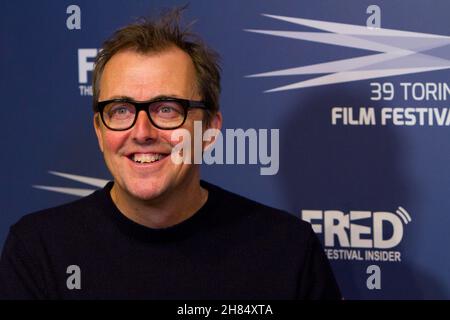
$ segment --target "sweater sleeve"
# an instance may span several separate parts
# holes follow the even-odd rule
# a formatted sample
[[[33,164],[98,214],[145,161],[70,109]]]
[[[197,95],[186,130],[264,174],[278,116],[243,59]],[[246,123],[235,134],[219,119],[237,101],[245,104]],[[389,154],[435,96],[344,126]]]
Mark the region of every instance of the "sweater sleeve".
[[[6,240],[0,260],[0,299],[7,300],[18,300],[41,299],[45,298],[44,283],[39,275],[41,275],[39,266],[36,260],[32,258],[29,251],[26,248],[24,244],[14,232],[12,227]]]
[[[300,273],[297,295],[297,299],[314,300],[341,300],[342,298],[339,288],[332,271],[330,264],[316,235],[311,228],[308,243],[308,250],[305,257],[305,261],[302,269]]]

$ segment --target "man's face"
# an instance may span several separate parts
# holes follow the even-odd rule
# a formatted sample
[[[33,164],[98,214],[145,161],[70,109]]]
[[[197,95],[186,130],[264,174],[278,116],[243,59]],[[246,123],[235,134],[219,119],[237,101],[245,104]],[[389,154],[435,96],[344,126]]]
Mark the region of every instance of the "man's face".
[[[99,125],[94,117],[94,124],[100,148],[104,155],[105,161],[114,178],[116,191],[141,200],[150,200],[167,195],[174,191],[186,189],[192,181],[198,181],[199,177],[198,166],[193,164],[175,164],[172,160],[170,154],[174,146],[180,142],[171,139],[172,133],[176,130],[164,130],[158,129],[152,125],[146,113],[141,111],[134,126],[127,131],[113,131],[106,128],[99,118]],[[141,54],[131,50],[122,51],[114,55],[106,64],[101,78],[99,102],[125,96],[137,101],[145,101],[160,96],[174,97],[192,100],[198,100],[202,98],[197,91],[195,85],[196,78],[194,66],[190,57],[183,51],[174,47],[158,53]],[[204,120],[203,110],[198,109],[190,109],[186,121],[182,127],[190,132],[193,138],[194,121]],[[148,154],[153,161],[155,155],[161,155],[162,159],[149,163],[138,163],[132,160],[134,153],[141,154]]]

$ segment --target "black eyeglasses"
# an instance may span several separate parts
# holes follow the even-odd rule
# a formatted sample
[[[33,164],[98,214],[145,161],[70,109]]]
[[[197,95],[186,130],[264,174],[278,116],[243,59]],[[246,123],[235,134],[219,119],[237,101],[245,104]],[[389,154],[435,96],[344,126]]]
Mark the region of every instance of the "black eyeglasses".
[[[188,109],[195,108],[208,109],[203,101],[194,101],[183,99],[164,97],[142,102],[138,102],[128,99],[116,99],[97,102],[94,110],[99,112],[103,123],[108,129],[116,131],[122,131],[130,129],[135,125],[139,111],[145,111],[151,122],[154,126],[160,129],[167,130],[177,129],[183,125],[187,117]]]

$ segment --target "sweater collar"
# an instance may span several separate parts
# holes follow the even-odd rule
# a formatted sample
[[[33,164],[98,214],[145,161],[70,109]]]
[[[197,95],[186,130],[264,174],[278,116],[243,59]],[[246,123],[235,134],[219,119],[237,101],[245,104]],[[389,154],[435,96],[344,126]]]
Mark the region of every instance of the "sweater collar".
[[[212,217],[214,210],[212,210],[217,204],[217,188],[211,184],[201,180],[200,185],[208,191],[208,198],[203,206],[189,218],[173,226],[165,228],[151,228],[140,224],[126,217],[117,207],[114,203],[111,197],[110,192],[114,184],[113,181],[108,182],[103,189],[99,190],[96,195],[101,199],[102,207],[103,211],[111,218],[121,231],[131,237],[144,241],[169,241],[181,239],[202,231],[210,223],[214,221]]]

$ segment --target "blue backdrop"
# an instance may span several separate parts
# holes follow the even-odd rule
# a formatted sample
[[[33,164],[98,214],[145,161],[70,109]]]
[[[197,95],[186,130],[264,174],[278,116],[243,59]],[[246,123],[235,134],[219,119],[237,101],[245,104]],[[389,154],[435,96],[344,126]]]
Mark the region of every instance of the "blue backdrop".
[[[224,129],[279,129],[280,163],[277,175],[260,176],[260,165],[203,165],[203,178],[227,189],[272,206],[284,209],[311,222],[322,241],[344,295],[349,299],[450,299],[450,232],[450,203],[449,110],[446,97],[450,64],[450,2],[443,0],[374,1],[356,0],[339,1],[325,0],[233,1],[192,1],[185,15],[186,21],[197,19],[194,29],[222,56],[223,73],[221,107],[224,117]],[[185,1],[15,1],[0,2],[0,49],[2,114],[4,137],[1,142],[2,198],[0,221],[0,246],[4,241],[10,225],[27,213],[75,200],[84,192],[98,188],[104,182],[85,178],[111,179],[98,148],[93,128],[90,91],[92,54],[113,31],[141,15],[157,13],[161,8],[184,4]],[[79,8],[81,20],[74,19]],[[262,74],[287,69],[281,73]]]

